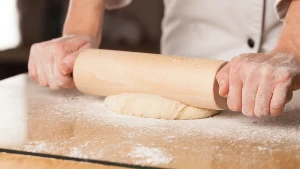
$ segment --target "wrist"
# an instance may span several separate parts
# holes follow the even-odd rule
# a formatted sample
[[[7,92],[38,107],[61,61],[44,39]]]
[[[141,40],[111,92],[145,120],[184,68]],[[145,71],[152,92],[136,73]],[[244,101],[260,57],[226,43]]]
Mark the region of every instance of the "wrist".
[[[106,0],[89,0],[89,4],[84,1],[80,0],[71,0],[69,6],[68,12],[64,26],[63,31],[63,36],[67,36],[71,35],[82,36],[88,37],[91,41],[93,47],[97,47],[100,45],[102,29],[103,20],[104,12],[104,8]]]
[[[299,41],[293,38],[285,37],[286,38],[281,38],[276,46],[271,53],[288,53],[294,56],[295,57],[299,58],[300,61],[300,42],[297,42]]]
[[[62,37],[63,38],[78,37],[86,39],[91,45],[92,48],[98,48],[100,45],[101,41],[101,37],[97,36],[97,37],[90,35],[73,34],[72,34],[64,33]]]
[[[300,9],[300,1],[294,0],[292,0],[290,5],[286,16],[285,19],[282,31],[279,38],[278,43],[274,50],[275,51],[284,52],[289,53],[300,58],[300,31],[299,29],[300,23],[299,19],[300,15],[299,7]]]

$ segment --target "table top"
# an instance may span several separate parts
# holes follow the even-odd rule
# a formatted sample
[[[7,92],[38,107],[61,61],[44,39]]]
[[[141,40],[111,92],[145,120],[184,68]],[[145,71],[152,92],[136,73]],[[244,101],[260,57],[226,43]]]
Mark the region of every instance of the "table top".
[[[122,169],[122,167],[114,166],[110,166],[98,164],[95,164],[87,162],[81,162],[69,160],[56,159],[50,158],[45,158],[36,156],[32,156],[16,154],[4,153],[0,153],[0,168],[5,169],[54,169],[52,168],[59,169]]]
[[[155,167],[172,168],[276,168],[300,168],[300,92],[294,92],[294,98],[286,107],[284,115],[278,117],[256,118],[245,117],[240,113],[231,112],[226,110],[220,114],[210,118],[195,120],[170,120],[150,119],[117,115],[110,111],[104,106],[102,97],[85,95],[74,89],[70,90],[54,91],[47,88],[41,87],[29,79],[25,73],[5,80],[0,81],[0,148],[2,152],[21,154],[78,161],[82,161],[111,166],[121,166],[129,168]]]

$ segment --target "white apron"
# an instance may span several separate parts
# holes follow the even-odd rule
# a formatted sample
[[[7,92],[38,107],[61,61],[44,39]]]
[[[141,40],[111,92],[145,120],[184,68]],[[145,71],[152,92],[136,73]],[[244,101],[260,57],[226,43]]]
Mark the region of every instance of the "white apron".
[[[161,40],[161,54],[199,57],[224,60],[228,60],[242,53],[246,53],[269,52],[275,47],[282,27],[282,22],[278,19],[283,19],[289,6],[290,0],[226,0],[222,1],[218,0],[164,0],[165,8],[165,12],[162,24],[162,28],[163,32]],[[108,0],[106,7],[109,9],[118,8],[129,4],[132,0]]]

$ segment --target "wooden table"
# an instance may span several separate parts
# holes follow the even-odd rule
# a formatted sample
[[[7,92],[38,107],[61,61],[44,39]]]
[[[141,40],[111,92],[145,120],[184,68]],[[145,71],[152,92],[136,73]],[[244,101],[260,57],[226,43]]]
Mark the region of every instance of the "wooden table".
[[[300,168],[300,92],[294,92],[294,99],[287,105],[284,115],[279,117],[257,118],[248,118],[239,113],[224,111],[219,115],[205,119],[185,121],[174,121],[151,119],[145,119],[137,117],[119,116],[109,111],[103,104],[103,98],[84,95],[75,90],[53,91],[39,86],[27,78],[26,74],[0,81],[0,149],[0,168],[38,168],[141,168],[145,167],[160,168],[240,168],[244,169],[257,168]]]

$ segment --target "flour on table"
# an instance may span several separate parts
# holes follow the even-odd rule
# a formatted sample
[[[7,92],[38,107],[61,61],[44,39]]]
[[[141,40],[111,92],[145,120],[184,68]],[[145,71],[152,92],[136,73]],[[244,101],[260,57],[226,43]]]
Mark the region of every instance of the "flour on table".
[[[22,119],[30,124],[37,121],[43,120],[43,123],[35,124],[34,129],[43,128],[30,134],[30,139],[25,143],[16,147],[17,150],[62,155],[99,160],[126,163],[131,159],[131,163],[142,165],[152,165],[156,164],[164,166],[167,162],[169,166],[175,168],[177,164],[182,162],[179,153],[184,155],[186,159],[197,164],[201,158],[208,160],[215,159],[222,163],[234,163],[238,161],[238,164],[251,164],[249,157],[257,158],[255,162],[259,162],[258,155],[264,154],[265,159],[274,160],[287,160],[276,157],[277,152],[285,153],[288,157],[293,152],[293,157],[300,161],[300,103],[299,105],[300,95],[295,95],[293,101],[288,104],[283,115],[278,117],[254,118],[247,117],[240,113],[232,112],[225,110],[220,115],[209,118],[193,120],[170,120],[147,118],[143,118],[132,116],[121,116],[111,112],[103,103],[104,98],[95,96],[83,95],[73,90],[54,92],[37,86],[33,86],[35,92],[29,92],[27,97],[28,103],[28,109],[27,113],[31,117]],[[73,133],[62,141],[59,134],[61,129],[56,126],[71,126]],[[238,153],[235,160],[226,158],[232,151],[233,148]],[[44,136],[45,132],[52,133],[50,137]],[[159,161],[156,157],[160,157],[164,160]],[[47,128],[46,125],[52,125]],[[188,168],[194,168],[190,166]]]
[[[129,157],[134,160],[135,164],[143,164],[141,165],[148,164],[154,165],[165,164],[169,164],[173,159],[173,157],[162,149],[160,148],[154,148],[148,147],[141,145],[139,145],[136,147],[130,152],[128,154]]]
[[[109,96],[104,100],[104,104],[115,113],[119,114],[135,116],[150,118],[162,119],[173,120],[186,120],[206,118],[216,114],[220,111],[216,110],[203,109],[194,107],[186,105],[178,101],[171,100],[160,96],[147,94],[121,94],[119,95],[115,95]]]

